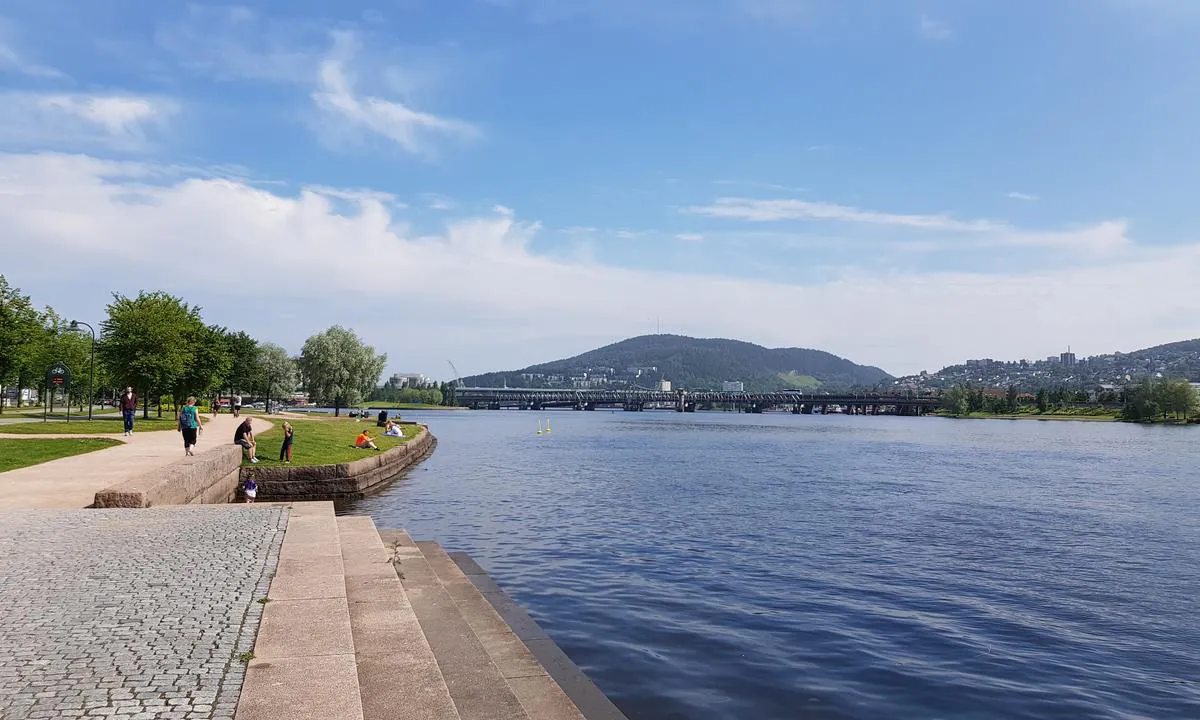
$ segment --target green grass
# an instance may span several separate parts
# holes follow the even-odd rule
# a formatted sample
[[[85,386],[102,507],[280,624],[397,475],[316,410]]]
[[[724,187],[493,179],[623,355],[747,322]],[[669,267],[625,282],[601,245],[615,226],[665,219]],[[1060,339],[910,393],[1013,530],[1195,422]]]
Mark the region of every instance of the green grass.
[[[90,421],[86,420],[86,415],[77,420],[73,418],[70,422],[62,421],[50,421],[46,422],[34,421],[10,424],[0,426],[0,433],[27,434],[89,434],[122,433],[124,428],[121,416],[110,417],[97,417]],[[164,417],[160,419],[154,416],[145,420],[139,416],[134,420],[134,432],[145,432],[177,429],[177,421],[171,416],[164,413]],[[202,423],[209,419],[201,416]]]
[[[360,450],[353,447],[356,437],[365,427],[383,452],[416,435],[420,427],[415,425],[400,425],[405,438],[384,437],[382,428],[376,428],[373,422],[362,423],[346,418],[326,418],[322,419],[288,419],[295,431],[292,466],[307,466],[342,463],[359,459],[376,452]],[[256,436],[258,458],[261,466],[284,465],[277,460],[283,437],[282,425],[285,420],[276,416],[271,416],[273,427]]]
[[[70,438],[24,439],[0,438],[0,472],[30,466],[65,457],[96,451],[121,444],[119,440],[103,438]]]
[[[779,373],[778,378],[785,383],[789,389],[800,390],[812,390],[821,387],[821,381],[812,376],[806,375],[799,375],[794,372],[787,373]]]

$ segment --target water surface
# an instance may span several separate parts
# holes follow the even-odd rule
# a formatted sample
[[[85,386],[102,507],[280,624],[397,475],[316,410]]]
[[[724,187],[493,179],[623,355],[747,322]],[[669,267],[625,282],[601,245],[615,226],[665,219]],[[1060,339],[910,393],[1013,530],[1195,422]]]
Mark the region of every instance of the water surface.
[[[1200,429],[1083,422],[959,421],[925,418],[660,413],[554,412],[551,435],[535,435],[541,413],[483,412],[404,413],[429,424],[441,443],[432,458],[381,493],[342,508],[372,515],[380,527],[405,527],[415,536],[471,553],[631,718],[673,719],[872,718],[1200,718]]]

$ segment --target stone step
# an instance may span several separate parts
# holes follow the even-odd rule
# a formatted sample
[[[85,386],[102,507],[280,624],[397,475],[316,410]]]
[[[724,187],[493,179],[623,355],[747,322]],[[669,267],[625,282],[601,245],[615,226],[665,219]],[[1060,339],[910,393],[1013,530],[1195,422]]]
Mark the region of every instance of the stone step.
[[[498,613],[476,585],[437,543],[418,542],[417,545],[446,590],[458,605],[459,611],[509,684],[531,720],[583,720],[584,716],[522,639]],[[478,581],[486,587],[500,591],[484,574]],[[553,643],[541,633],[533,641]],[[531,620],[525,630],[537,629]]]
[[[364,720],[460,720],[438,662],[405,592],[392,561],[405,550],[386,547],[370,517],[342,517],[337,519],[344,570],[344,588],[349,604],[349,614],[354,643]],[[413,547],[408,556],[420,556]]]
[[[268,720],[308,717],[330,720],[364,720],[347,597],[339,533],[331,502],[292,503],[276,571],[271,583],[236,713],[237,720]]]
[[[397,554],[397,568],[406,594],[440,667],[447,687],[462,720],[531,720],[503,674],[461,613],[458,606],[419,548],[412,544],[411,539],[391,531],[384,534]]]

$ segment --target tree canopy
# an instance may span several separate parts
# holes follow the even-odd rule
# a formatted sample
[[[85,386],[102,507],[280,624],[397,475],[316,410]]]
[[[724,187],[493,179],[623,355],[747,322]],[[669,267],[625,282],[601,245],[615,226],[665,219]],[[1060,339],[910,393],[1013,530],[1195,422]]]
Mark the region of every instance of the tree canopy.
[[[299,356],[299,366],[306,389],[313,401],[334,405],[336,415],[340,413],[340,408],[357,404],[375,387],[386,364],[386,355],[376,354],[374,348],[364,344],[352,330],[336,325],[307,339]]]

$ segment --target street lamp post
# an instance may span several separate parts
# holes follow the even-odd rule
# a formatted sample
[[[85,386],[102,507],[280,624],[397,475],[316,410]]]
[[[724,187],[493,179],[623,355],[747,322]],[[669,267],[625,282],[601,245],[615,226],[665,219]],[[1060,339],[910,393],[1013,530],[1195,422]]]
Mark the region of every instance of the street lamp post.
[[[89,358],[88,410],[88,420],[92,420],[93,405],[94,397],[94,367],[95,335],[94,328],[87,323],[73,320],[70,324],[71,330],[79,330],[80,326],[86,327],[91,335],[91,344]]]

